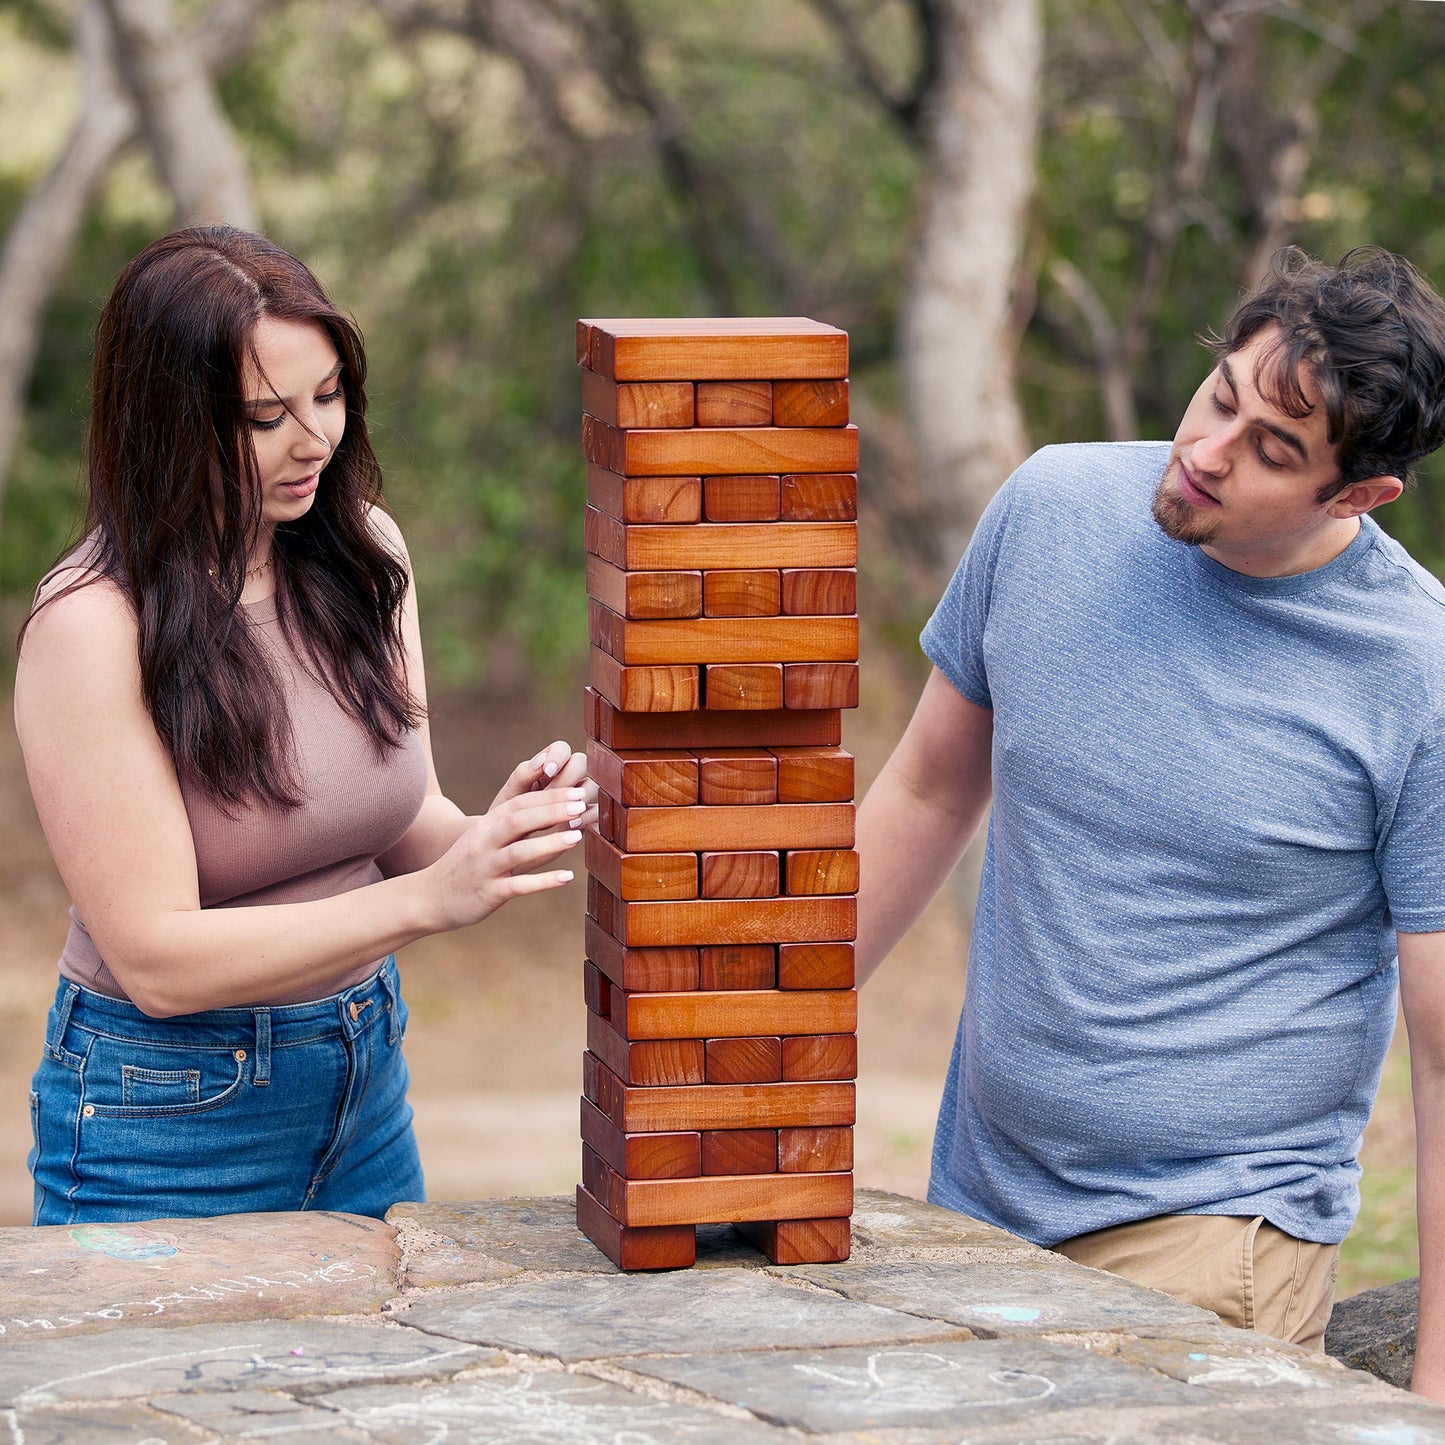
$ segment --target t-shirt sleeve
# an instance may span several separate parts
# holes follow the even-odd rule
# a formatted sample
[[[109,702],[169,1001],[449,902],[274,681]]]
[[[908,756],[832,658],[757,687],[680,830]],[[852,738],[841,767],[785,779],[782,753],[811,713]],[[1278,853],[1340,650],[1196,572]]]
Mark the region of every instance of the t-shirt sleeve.
[[[1445,932],[1445,830],[1445,718],[1437,715],[1421,736],[1408,762],[1393,814],[1376,847],[1377,860],[1393,924],[1400,932]]]
[[[1020,474],[1016,472],[990,501],[949,584],[920,636],[922,650],[965,698],[981,707],[993,708],[984,656],[983,641],[999,556],[1013,507]]]

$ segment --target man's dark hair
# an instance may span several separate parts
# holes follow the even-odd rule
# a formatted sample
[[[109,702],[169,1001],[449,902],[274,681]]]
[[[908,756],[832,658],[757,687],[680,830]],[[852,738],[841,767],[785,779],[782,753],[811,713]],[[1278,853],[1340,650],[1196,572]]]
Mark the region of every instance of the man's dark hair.
[[[1279,330],[1262,355],[1257,385],[1285,414],[1298,418],[1311,412],[1304,386],[1312,384],[1325,410],[1328,440],[1338,448],[1340,478],[1322,493],[1322,501],[1355,482],[1377,475],[1395,475],[1408,485],[1413,479],[1413,464],[1445,444],[1445,302],[1406,259],[1374,246],[1350,250],[1334,268],[1314,260],[1292,245],[1275,254],[1267,276],[1239,303],[1221,336],[1209,340],[1217,357],[1229,356],[1271,325]]]

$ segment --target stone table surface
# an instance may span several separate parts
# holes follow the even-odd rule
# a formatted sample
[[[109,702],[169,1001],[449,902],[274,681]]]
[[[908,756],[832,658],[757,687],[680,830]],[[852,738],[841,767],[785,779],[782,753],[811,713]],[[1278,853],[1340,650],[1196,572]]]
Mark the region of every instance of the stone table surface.
[[[785,1442],[986,1445],[1286,1445],[1290,1442],[1445,1445],[1445,1413],[1370,1375],[1260,1335],[1226,1328],[1212,1315],[1058,1257],[984,1224],[902,1196],[859,1191],[852,1260],[842,1264],[775,1268],[726,1226],[700,1228],[697,1267],[672,1273],[622,1275],[575,1229],[570,1198],[397,1205],[385,1222],[327,1213],[235,1216],[129,1225],[0,1230],[0,1445],[181,1445],[249,1441],[280,1445],[482,1445]]]

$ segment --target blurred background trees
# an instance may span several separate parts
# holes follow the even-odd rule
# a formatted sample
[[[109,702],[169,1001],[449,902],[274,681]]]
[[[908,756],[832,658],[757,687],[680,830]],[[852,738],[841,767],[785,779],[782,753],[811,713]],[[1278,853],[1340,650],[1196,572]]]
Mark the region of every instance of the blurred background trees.
[[[535,0],[0,0],[0,596],[23,599],[76,522],[90,327],[118,266],[178,217],[225,215],[260,227],[310,262],[368,334],[377,442],[418,566],[437,680],[510,686],[569,676],[585,645],[573,321],[580,315],[807,313],[850,330],[866,531],[863,609],[884,636],[907,641],[991,491],[1028,447],[1066,438],[1166,436],[1205,368],[1196,333],[1218,322],[1279,244],[1294,241],[1330,258],[1364,241],[1399,249],[1445,284],[1445,116],[1445,6],[1404,0]],[[1383,518],[1428,565],[1445,568],[1439,465]]]

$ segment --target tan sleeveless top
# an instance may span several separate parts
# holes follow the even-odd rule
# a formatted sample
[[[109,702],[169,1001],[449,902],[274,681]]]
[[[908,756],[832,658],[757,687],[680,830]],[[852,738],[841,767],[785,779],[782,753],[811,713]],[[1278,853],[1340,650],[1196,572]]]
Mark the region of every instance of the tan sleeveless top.
[[[194,842],[202,908],[235,907],[309,901],[344,893],[379,880],[383,876],[375,860],[404,835],[420,810],[428,777],[421,735],[410,731],[401,745],[379,753],[364,726],[343,709],[284,640],[273,597],[241,607],[246,624],[256,630],[285,692],[294,736],[296,774],[307,797],[300,807],[249,806],[233,819],[194,786],[182,781],[181,788]],[[61,975],[88,988],[120,998],[126,997],[72,906],[70,930],[59,963]],[[362,982],[384,961],[380,958],[320,987],[253,1001],[255,1005],[277,1006],[322,997]]]

